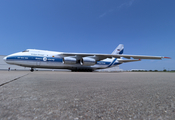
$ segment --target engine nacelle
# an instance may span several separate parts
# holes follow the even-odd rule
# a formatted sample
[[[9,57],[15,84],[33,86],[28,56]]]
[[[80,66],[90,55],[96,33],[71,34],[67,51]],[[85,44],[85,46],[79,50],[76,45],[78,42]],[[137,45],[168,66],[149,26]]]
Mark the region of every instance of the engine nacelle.
[[[89,57],[84,57],[83,59],[82,57],[81,64],[84,65],[88,65],[86,66],[94,65],[98,62],[94,59]]]
[[[76,60],[77,62],[76,58],[72,57],[64,57],[63,59],[63,63],[66,64],[76,64]]]

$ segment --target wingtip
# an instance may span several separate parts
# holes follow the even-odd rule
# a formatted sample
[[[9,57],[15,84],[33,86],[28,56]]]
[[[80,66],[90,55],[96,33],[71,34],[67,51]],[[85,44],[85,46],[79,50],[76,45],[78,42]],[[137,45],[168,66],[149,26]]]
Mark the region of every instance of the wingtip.
[[[169,57],[164,57],[162,58],[171,59],[170,57]]]

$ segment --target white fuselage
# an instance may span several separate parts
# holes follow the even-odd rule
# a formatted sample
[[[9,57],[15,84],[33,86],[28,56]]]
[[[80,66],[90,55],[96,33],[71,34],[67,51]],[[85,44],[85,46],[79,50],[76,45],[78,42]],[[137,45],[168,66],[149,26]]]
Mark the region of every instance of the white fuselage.
[[[5,57],[4,59],[8,64],[12,64],[26,67],[35,68],[41,68],[58,69],[62,69],[79,70],[93,70],[91,71],[98,69],[102,69],[106,68],[113,67],[120,64],[122,64],[117,61],[117,58],[107,58],[103,60],[99,61],[96,61],[96,63],[92,65],[84,65],[79,62],[75,63],[68,63],[64,62],[65,55],[64,57],[61,52],[57,52],[41,50],[29,49],[28,50],[21,52],[16,53]]]

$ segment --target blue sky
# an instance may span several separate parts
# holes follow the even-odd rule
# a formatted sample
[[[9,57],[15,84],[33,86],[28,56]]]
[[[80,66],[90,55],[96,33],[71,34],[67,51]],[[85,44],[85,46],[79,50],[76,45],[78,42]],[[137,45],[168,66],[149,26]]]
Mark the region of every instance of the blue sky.
[[[173,58],[170,60],[143,60],[140,62],[127,63],[120,65],[120,68],[125,70],[134,69],[156,69],[160,70],[165,69],[175,70],[175,28],[175,0],[164,1],[166,0],[12,0],[0,0],[0,55],[7,55],[16,52],[22,51],[29,48],[36,49],[41,49],[65,52],[98,53],[110,53],[121,43],[125,45],[124,54],[146,55],[167,56]]]

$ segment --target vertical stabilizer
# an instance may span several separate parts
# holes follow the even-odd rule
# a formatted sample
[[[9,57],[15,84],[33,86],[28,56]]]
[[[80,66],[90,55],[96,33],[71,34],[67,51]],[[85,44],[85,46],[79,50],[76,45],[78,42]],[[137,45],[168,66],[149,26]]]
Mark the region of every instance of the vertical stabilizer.
[[[115,54],[123,54],[124,50],[124,45],[123,44],[119,44],[117,48],[112,52],[113,56]]]

